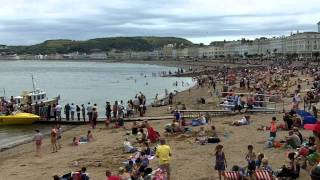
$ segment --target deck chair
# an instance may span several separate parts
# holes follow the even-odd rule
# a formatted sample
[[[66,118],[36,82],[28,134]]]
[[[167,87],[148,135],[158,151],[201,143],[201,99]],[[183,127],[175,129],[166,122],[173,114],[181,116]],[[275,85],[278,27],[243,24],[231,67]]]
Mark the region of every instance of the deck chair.
[[[239,172],[233,171],[225,171],[223,175],[225,180],[241,180],[241,177]]]
[[[256,170],[255,172],[256,180],[272,180],[274,179],[270,172],[269,172],[265,170]]]

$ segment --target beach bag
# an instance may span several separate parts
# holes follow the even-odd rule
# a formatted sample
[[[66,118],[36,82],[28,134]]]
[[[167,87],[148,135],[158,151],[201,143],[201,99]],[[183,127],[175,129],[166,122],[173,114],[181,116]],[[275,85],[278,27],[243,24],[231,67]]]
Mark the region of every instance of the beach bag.
[[[209,138],[208,139],[208,143],[219,143],[220,141],[220,139],[216,137],[211,137]]]

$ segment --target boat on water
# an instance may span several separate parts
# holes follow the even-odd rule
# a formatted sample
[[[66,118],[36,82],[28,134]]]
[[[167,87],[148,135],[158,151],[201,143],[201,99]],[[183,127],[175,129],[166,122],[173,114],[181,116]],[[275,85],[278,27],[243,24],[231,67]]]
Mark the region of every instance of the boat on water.
[[[0,115],[0,125],[27,125],[31,124],[40,119],[40,116],[34,115],[35,114],[25,113],[15,113],[17,114],[7,115]]]
[[[35,85],[33,75],[32,76],[33,90],[31,91],[23,91],[21,96],[12,97],[11,100],[13,100],[16,104],[23,105],[29,105],[34,106],[41,103],[46,106],[50,104],[50,105],[57,104],[60,99],[60,95],[56,96],[58,97],[50,98],[50,100],[47,96],[47,93],[43,90],[36,88]]]
[[[60,95],[56,97],[49,99],[45,91],[35,88],[34,80],[32,75],[33,91],[24,91],[21,96],[12,97],[9,99],[7,99],[5,93],[5,88],[3,97],[0,97],[0,125],[20,125],[31,124],[36,121],[40,119],[41,112],[39,114],[40,108],[50,105],[53,106],[53,104],[57,104],[60,98]]]

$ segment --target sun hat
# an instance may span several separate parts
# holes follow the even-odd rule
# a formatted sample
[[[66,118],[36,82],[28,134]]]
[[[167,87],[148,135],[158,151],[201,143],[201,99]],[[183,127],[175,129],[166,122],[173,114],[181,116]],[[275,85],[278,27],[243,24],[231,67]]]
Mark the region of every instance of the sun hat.
[[[304,129],[309,130],[316,131],[314,132],[319,132],[320,134],[320,121],[318,121],[314,124],[308,124],[304,125]]]

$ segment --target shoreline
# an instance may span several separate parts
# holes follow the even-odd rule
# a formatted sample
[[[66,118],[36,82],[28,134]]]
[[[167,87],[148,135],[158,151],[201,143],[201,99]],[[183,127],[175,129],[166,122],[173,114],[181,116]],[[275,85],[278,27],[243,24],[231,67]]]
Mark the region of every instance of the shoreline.
[[[25,144],[33,143],[33,137],[29,137],[31,138],[27,138],[22,141],[14,143],[13,143],[0,147],[0,153],[17,147]],[[66,125],[68,126],[62,126],[62,131],[63,133],[78,127],[79,126],[70,125]],[[41,133],[43,134],[43,138],[45,139],[49,139],[50,137],[50,132],[45,132],[47,133]],[[59,124],[58,122],[57,124]]]
[[[25,140],[18,142],[9,144],[2,147],[0,147],[0,153],[8,150],[13,149],[17,147],[25,144],[29,144],[33,143],[33,137],[29,137],[31,138],[26,138]],[[155,65],[167,67],[179,68],[183,68],[183,65],[179,67],[172,66],[172,64],[159,64],[161,63],[152,62],[152,63],[148,65]],[[83,125],[66,125],[67,128],[63,130],[63,132],[67,131],[83,126],[87,126],[87,124]],[[189,84],[191,85],[185,89],[181,91],[177,91],[177,94],[174,94],[175,97],[179,92],[179,94],[185,92],[186,92],[190,89],[193,89],[196,85],[194,82],[193,84]],[[115,61],[113,62],[105,62],[108,63],[118,63],[137,64],[143,64],[144,61],[134,62],[123,62]],[[43,134],[46,140],[50,138],[50,132],[48,132]],[[151,108],[155,108],[157,107],[152,107],[152,103],[155,103],[153,102],[149,102],[147,105],[147,109]],[[161,94],[159,94],[160,96],[159,101],[168,99],[168,97],[162,97],[161,99]],[[73,62],[85,62],[82,60],[77,60],[75,61],[70,61]],[[28,61],[44,61],[42,60],[25,60]],[[61,61],[59,60],[43,60],[46,61]],[[9,62],[12,60],[7,60],[5,61]],[[89,61],[85,61],[88,62],[92,62],[90,59]],[[191,78],[193,77],[191,76],[187,76]],[[14,60],[17,61],[22,61],[20,60]],[[94,61],[97,62],[102,62],[100,61]],[[58,124],[59,124],[59,122],[55,123]],[[104,118],[105,117],[101,118],[104,119]],[[54,124],[53,121],[52,124]],[[152,99],[154,98],[149,98]],[[101,123],[103,122],[98,122]],[[0,61],[1,63],[1,59]]]
[[[32,142],[1,152],[0,165],[3,170],[3,178],[9,180],[22,179],[20,178],[38,180],[48,179],[56,174],[61,175],[77,169],[82,166],[87,167],[91,179],[104,179],[106,169],[116,172],[122,164],[122,163],[131,154],[124,154],[122,150],[123,146],[122,142],[127,130],[119,129],[106,129],[102,123],[93,132],[95,140],[89,144],[77,146],[69,146],[73,137],[84,135],[89,128],[88,126],[80,126],[65,132],[62,139],[63,148],[57,153],[51,153],[51,149],[50,140],[45,138],[43,148],[43,157],[39,158],[35,158],[35,148]],[[237,114],[233,116],[221,116],[212,118],[212,123],[204,126],[208,131],[211,125],[215,125],[218,135],[221,139],[229,166],[238,165],[242,167],[246,165],[244,158],[246,153],[247,145],[252,144],[256,153],[263,152],[269,160],[271,166],[275,169],[282,166],[286,161],[286,155],[287,149],[265,148],[265,143],[266,139],[269,135],[269,131],[257,131],[258,127],[269,125],[270,120],[274,115],[280,120],[284,114],[280,113],[274,114],[251,114],[252,122],[247,126],[241,127],[230,126],[229,124],[242,118],[243,114]],[[166,124],[171,122],[171,120],[162,120],[158,121],[150,121],[150,124],[165,137],[172,149],[173,157],[171,165],[172,171],[172,179],[203,179],[212,180],[217,178],[217,173],[214,169],[212,162],[214,149],[215,145],[208,144],[202,146],[194,142],[194,136],[187,137],[173,136],[166,136],[163,130]],[[212,88],[195,86],[191,88],[191,93],[186,90],[178,93],[174,98],[174,105],[179,102],[186,104],[187,109],[207,109],[216,107],[219,98],[208,93]],[[161,107],[149,107],[146,116],[164,114],[168,113],[168,106]],[[287,135],[287,131],[278,131],[277,138],[282,138]],[[206,100],[206,104],[198,104],[196,100],[202,97]],[[152,160],[149,165],[153,168],[157,168],[157,160]],[[92,164],[99,159],[103,164],[99,168]],[[308,177],[306,171],[301,171],[301,179]],[[306,137],[311,134],[304,130],[300,131]],[[127,128],[131,128],[131,123],[124,123]],[[199,127],[192,127],[193,132],[197,132]],[[75,161],[79,162],[80,166],[72,166]],[[217,83],[217,89],[221,89],[221,83]],[[32,173],[36,170],[42,173]]]

